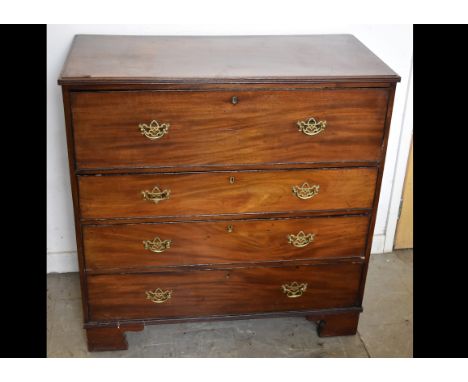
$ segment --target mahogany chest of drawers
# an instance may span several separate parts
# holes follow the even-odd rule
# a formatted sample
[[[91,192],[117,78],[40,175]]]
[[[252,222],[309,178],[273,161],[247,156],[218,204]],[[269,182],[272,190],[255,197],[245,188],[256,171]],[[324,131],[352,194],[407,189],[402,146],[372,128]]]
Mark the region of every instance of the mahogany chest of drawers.
[[[144,325],[199,320],[301,315],[317,324],[319,336],[356,334],[363,296],[395,90],[400,77],[351,35],[211,37],[161,37],[76,35],[58,84],[62,84],[85,327],[90,350],[126,349],[125,331],[143,330]]]

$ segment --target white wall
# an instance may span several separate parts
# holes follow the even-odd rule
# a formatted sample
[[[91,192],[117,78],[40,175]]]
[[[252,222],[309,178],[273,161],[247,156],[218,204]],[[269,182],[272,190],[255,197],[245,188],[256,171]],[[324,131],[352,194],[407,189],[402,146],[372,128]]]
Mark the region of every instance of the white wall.
[[[293,20],[278,25],[150,25],[48,25],[47,32],[47,169],[47,251],[48,272],[69,272],[78,270],[74,232],[73,211],[69,176],[61,89],[56,83],[74,34],[124,34],[147,35],[237,35],[260,34],[305,34],[352,33],[402,77],[402,81],[398,84],[397,88],[387,154],[386,168],[384,173],[372,252],[376,253],[391,250],[391,243],[385,241],[385,236],[393,238],[396,214],[388,211],[393,212],[401,193],[400,181],[402,176],[397,169],[405,168],[407,159],[407,141],[412,129],[412,121],[404,117],[411,68],[413,38],[411,25],[312,25],[297,25]],[[399,177],[395,183],[395,172]],[[393,220],[388,221],[389,215]]]

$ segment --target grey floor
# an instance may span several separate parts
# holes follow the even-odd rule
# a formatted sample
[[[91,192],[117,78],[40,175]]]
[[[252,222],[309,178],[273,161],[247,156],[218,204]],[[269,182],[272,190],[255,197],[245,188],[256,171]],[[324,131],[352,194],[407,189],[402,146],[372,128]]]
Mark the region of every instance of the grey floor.
[[[123,351],[88,353],[86,346],[85,332],[82,328],[82,316],[78,273],[48,275],[47,307],[48,311],[47,344],[48,357],[412,357],[413,337],[413,313],[412,306],[413,278],[412,274],[413,260],[412,249],[387,254],[371,256],[363,306],[365,311],[361,314],[357,335],[344,337],[321,338],[317,336],[314,324],[298,317],[177,324],[146,326],[143,332],[127,332],[129,350]]]

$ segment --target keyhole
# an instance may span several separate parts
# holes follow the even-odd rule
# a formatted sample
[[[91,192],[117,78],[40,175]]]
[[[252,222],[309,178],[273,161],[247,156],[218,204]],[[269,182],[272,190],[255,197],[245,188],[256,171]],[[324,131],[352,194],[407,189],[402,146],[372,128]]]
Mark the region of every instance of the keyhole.
[[[234,184],[235,180],[235,177],[233,176],[232,175],[229,179],[230,184]]]
[[[228,225],[227,228],[226,228],[229,233],[233,232],[233,226],[232,225]]]
[[[232,96],[231,101],[233,105],[236,105],[238,102],[238,97],[236,96]]]

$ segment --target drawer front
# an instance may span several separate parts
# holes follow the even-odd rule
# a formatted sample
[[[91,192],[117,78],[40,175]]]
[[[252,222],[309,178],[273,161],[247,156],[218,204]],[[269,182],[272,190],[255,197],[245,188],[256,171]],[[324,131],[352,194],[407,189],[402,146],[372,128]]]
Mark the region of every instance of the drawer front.
[[[229,314],[240,314],[348,307],[355,305],[358,294],[362,269],[362,263],[343,263],[342,264],[269,268],[245,268],[226,270],[203,270],[174,273],[119,275],[102,275],[88,276],[88,288],[90,315],[92,320],[104,320],[149,318],[190,317]]]
[[[170,216],[185,216],[217,214],[230,214],[264,212],[301,211],[347,209],[366,209],[372,207],[377,171],[376,167],[348,169],[298,170],[284,171],[258,171],[172,174],[87,176],[79,177],[80,203],[82,218],[89,219]]]
[[[344,217],[235,221],[139,224],[104,226],[83,226],[86,266],[88,270],[109,270],[114,268],[141,269],[148,267],[180,265],[189,265],[294,260],[364,256],[364,252],[369,220],[367,216]]]
[[[336,90],[253,91],[216,91],[90,92],[72,93],[72,113],[77,169],[105,168],[162,167],[200,165],[219,165],[332,162],[355,161],[376,161],[380,159],[388,95],[388,89],[364,89]],[[299,130],[297,121],[308,121],[312,117],[318,121],[326,121],[326,128],[319,133],[321,126],[314,128],[312,120],[305,130],[310,136]],[[143,134],[139,127],[141,123],[147,125],[145,132],[149,137]],[[233,105],[232,96],[237,97],[237,103]],[[154,120],[159,123],[159,127],[150,124]],[[167,131],[162,124],[169,124]]]

